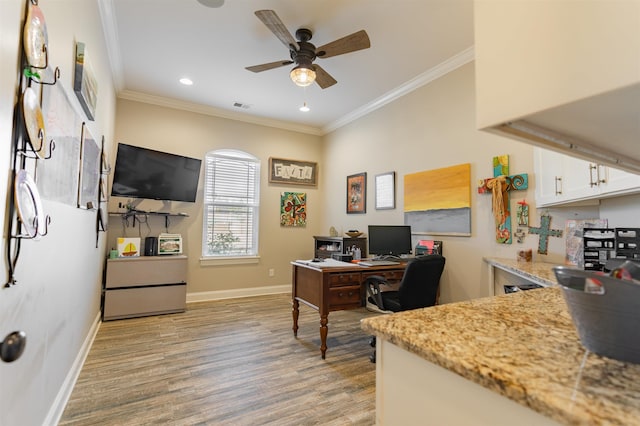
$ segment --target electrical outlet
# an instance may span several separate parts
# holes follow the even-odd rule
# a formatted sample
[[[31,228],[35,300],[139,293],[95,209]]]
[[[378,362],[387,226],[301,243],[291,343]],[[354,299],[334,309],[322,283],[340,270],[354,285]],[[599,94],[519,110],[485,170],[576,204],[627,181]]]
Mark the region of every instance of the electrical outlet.
[[[268,271],[269,277],[274,277],[275,275],[275,269],[271,268]]]

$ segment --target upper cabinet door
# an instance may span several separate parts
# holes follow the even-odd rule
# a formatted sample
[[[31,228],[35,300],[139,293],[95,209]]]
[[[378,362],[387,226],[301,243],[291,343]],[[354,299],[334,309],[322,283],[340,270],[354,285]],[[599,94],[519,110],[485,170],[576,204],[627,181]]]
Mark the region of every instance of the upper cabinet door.
[[[533,151],[534,155],[535,189],[536,206],[544,206],[556,204],[564,199],[562,155],[555,152],[535,147]]]
[[[601,166],[604,170],[601,171],[601,175],[605,181],[604,185],[601,185],[608,195],[621,195],[640,192],[640,175],[634,173],[630,173],[611,167],[605,167]]]
[[[522,0],[516,1],[474,0],[476,69],[476,112],[478,128],[499,133],[540,146],[563,150],[571,155],[602,164],[615,165],[627,171],[640,171],[640,151],[636,147],[640,132],[640,1],[548,1]]]
[[[640,175],[626,172],[545,149],[534,148],[534,167],[536,179],[536,207],[558,206],[578,203],[585,204],[597,204],[598,200],[616,196],[640,193]]]

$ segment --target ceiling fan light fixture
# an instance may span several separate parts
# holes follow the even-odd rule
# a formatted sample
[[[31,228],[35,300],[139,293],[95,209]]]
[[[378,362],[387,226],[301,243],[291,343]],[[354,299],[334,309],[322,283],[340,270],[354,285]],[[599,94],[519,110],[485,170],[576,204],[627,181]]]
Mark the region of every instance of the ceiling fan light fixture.
[[[304,104],[298,109],[302,112],[306,112],[310,111],[310,108],[308,106],[306,102],[304,102]]]
[[[292,70],[290,74],[291,79],[297,86],[304,87],[308,86],[314,83],[316,78],[316,74],[314,70],[303,65],[299,65]]]

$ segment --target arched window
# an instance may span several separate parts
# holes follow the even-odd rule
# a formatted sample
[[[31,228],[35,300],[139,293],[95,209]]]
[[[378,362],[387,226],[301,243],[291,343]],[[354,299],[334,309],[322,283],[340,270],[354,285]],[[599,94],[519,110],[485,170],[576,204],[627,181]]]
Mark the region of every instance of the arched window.
[[[256,157],[241,151],[224,149],[208,152],[205,157],[205,177],[203,223],[203,236],[202,257],[208,258],[254,256],[258,256],[258,230],[260,175],[260,162]]]

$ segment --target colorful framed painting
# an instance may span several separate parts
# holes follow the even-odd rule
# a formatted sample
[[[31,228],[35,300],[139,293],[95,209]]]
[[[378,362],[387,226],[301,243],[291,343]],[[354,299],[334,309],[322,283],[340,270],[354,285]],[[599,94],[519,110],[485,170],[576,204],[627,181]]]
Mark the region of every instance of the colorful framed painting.
[[[366,213],[366,184],[367,176],[366,172],[347,176],[347,184],[346,199],[347,205],[346,214],[362,214]]]
[[[300,185],[317,186],[317,163],[313,162],[274,158],[269,158],[269,183],[282,183]]]
[[[74,91],[87,118],[92,121],[94,120],[97,101],[97,92],[98,88],[96,78],[87,60],[86,47],[84,43],[76,42],[76,48],[74,78]]]
[[[280,213],[280,225],[284,227],[302,227],[306,226],[306,193],[290,192],[281,192]]]

